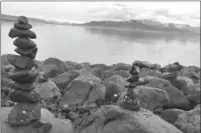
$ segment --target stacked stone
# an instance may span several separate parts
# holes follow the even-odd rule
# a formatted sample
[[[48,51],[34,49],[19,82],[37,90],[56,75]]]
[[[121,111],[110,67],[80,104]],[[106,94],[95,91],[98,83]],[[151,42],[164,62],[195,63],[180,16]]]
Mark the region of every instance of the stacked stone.
[[[126,109],[133,110],[135,110],[136,111],[140,109],[140,101],[136,93],[132,90],[140,84],[139,77],[139,67],[133,63],[132,67],[130,71],[130,75],[126,81],[128,82],[128,85],[125,86],[127,89],[128,87],[126,95],[124,97],[122,103],[121,101],[121,106]]]
[[[23,16],[20,16],[17,21],[19,21],[18,22],[14,24],[14,28],[11,29],[8,36],[12,38],[19,37],[12,43],[17,47],[14,51],[20,55],[16,55],[10,54],[7,57],[11,65],[13,65],[15,68],[12,72],[8,77],[12,80],[14,81],[13,88],[12,92],[9,94],[10,98],[13,102],[16,102],[16,104],[12,109],[8,117],[8,124],[11,126],[23,126],[28,125],[34,123],[41,123],[39,122],[41,118],[41,108],[40,104],[41,98],[39,94],[34,90],[34,84],[37,77],[39,73],[36,70],[37,66],[34,60],[33,60],[36,56],[38,49],[35,43],[28,38],[35,39],[36,35],[33,31],[29,30],[33,27],[28,22],[27,18]],[[51,125],[45,124],[40,124],[42,125],[38,128],[38,132],[40,132],[45,131],[48,127],[48,130],[51,130]]]

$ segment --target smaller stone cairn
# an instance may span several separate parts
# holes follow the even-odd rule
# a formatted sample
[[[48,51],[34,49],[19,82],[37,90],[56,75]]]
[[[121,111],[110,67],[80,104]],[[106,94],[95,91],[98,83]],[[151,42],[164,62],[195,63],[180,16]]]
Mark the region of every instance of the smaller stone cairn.
[[[134,62],[130,71],[130,75],[127,79],[126,81],[128,82],[128,85],[125,86],[127,89],[128,87],[126,95],[124,97],[122,102],[121,103],[121,107],[126,108],[124,109],[134,110],[136,111],[140,109],[140,100],[133,90],[136,87],[142,83],[139,80],[139,68]]]
[[[12,109],[8,117],[8,124],[11,126],[25,126],[33,124],[33,130],[36,129],[38,133],[45,133],[51,130],[53,126],[49,123],[44,123],[40,122],[41,116],[41,103],[40,105],[41,98],[39,94],[34,90],[35,86],[34,84],[37,77],[39,73],[36,70],[37,66],[34,60],[36,56],[38,49],[35,43],[29,39],[36,39],[36,35],[32,30],[31,32],[32,25],[29,24],[28,20],[25,16],[21,16],[17,18],[17,23],[14,24],[14,28],[11,29],[9,33],[9,37],[14,38],[19,37],[12,43],[17,47],[14,51],[20,55],[7,54],[9,55],[7,57],[11,65],[12,65],[16,68],[9,74],[8,78],[9,78],[14,81],[13,87],[12,85],[13,90],[9,95],[10,99],[14,102],[16,102],[16,104]]]

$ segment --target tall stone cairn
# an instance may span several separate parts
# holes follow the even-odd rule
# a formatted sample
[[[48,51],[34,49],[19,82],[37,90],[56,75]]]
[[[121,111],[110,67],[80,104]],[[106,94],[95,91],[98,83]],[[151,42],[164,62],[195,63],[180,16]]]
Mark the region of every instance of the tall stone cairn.
[[[126,95],[124,97],[122,102],[121,103],[121,107],[126,108],[124,109],[134,110],[136,111],[140,109],[140,100],[137,95],[137,93],[136,95],[133,89],[136,89],[134,88],[141,84],[141,82],[139,80],[139,68],[134,62],[130,71],[130,75],[127,79],[126,81],[129,83],[124,87],[128,88],[127,91]]]
[[[41,108],[40,104],[41,98],[39,94],[33,89],[35,89],[35,85],[34,84],[36,79],[39,74],[36,70],[37,66],[34,60],[36,56],[38,49],[35,43],[29,39],[36,39],[36,35],[33,31],[29,30],[33,27],[29,23],[28,19],[24,16],[20,16],[17,20],[17,23],[14,24],[14,28],[11,29],[9,33],[9,37],[14,38],[16,38],[13,43],[16,47],[15,52],[20,55],[7,54],[9,55],[7,57],[11,65],[12,65],[16,68],[9,74],[8,78],[9,78],[15,82],[12,86],[13,89],[9,96],[12,101],[17,103],[15,105],[8,116],[8,124],[11,126],[25,126],[31,124],[35,125],[33,124],[39,125],[37,131],[40,133],[51,130],[51,124],[44,124],[40,122],[41,116]]]

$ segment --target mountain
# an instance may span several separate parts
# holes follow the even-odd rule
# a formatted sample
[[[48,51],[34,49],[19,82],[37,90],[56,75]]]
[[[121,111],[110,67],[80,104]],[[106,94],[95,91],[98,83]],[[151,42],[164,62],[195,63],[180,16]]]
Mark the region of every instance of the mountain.
[[[92,21],[82,24],[73,24],[79,26],[84,26],[101,27],[117,28],[126,29],[141,30],[162,31],[167,32],[167,31],[171,32],[175,32],[190,33],[200,34],[200,27],[193,27],[189,25],[185,24],[166,23],[156,22],[158,21],[146,20],[131,20],[127,21]]]
[[[60,22],[52,20],[48,20],[42,19],[37,18],[27,17],[28,18],[30,22],[40,23],[49,24],[64,25],[70,25],[70,23],[66,22]],[[1,14],[0,20],[3,21],[1,20],[6,21],[12,21],[16,22],[18,17],[18,16],[9,15]]]

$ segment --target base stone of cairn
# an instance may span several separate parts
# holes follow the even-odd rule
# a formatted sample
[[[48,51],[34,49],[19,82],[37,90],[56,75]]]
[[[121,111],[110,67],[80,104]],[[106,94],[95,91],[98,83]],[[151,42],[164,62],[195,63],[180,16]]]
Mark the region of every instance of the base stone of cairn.
[[[126,81],[128,82],[128,85],[125,86],[127,89],[128,87],[126,95],[124,97],[122,102],[121,100],[121,107],[125,108],[125,109],[137,111],[140,109],[140,100],[133,90],[136,87],[140,84],[139,79],[139,68],[134,64],[133,64],[131,69],[130,71],[130,75],[127,79]]]
[[[14,51],[20,55],[14,55],[10,54],[7,56],[9,63],[15,67],[15,69],[8,75],[8,79],[9,78],[15,82],[11,85],[13,89],[9,96],[12,101],[17,103],[12,109],[9,115],[8,116],[8,124],[11,126],[24,126],[35,123],[35,124],[39,126],[32,128],[38,128],[38,133],[45,133],[51,130],[52,128],[51,124],[49,123],[44,123],[40,122],[41,116],[41,103],[40,105],[41,98],[39,94],[34,90],[35,88],[34,83],[39,74],[36,70],[37,66],[34,60],[36,56],[38,49],[36,44],[28,38],[36,39],[36,34],[32,31],[30,30],[32,27],[27,18],[23,16],[18,17],[18,22],[14,24],[14,28],[10,29],[9,36],[12,38],[19,37],[12,43],[17,47]],[[40,125],[37,124],[40,123]]]

